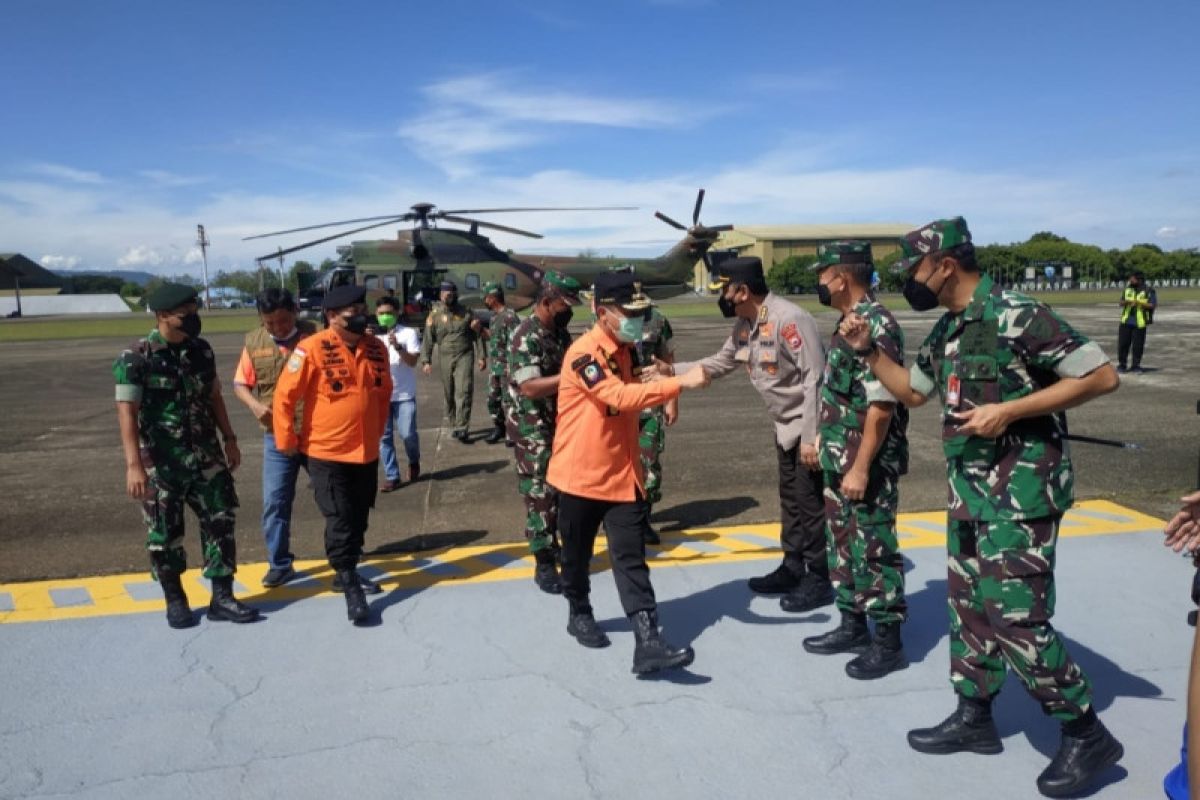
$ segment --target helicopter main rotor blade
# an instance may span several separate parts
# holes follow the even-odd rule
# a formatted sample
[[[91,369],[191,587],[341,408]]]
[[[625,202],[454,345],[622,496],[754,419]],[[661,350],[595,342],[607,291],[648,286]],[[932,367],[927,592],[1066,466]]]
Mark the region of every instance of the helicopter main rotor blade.
[[[699,225],[699,217],[705,193],[705,189],[701,188],[698,193],[697,199],[695,204],[693,216],[693,225]]]
[[[389,217],[386,221],[350,230],[344,231],[316,240],[311,241],[275,252],[261,257],[263,259],[269,259],[280,258],[285,255],[313,246],[356,233],[388,225],[405,219],[407,215],[397,217]]]
[[[489,228],[532,238],[540,239],[544,237],[540,234],[498,224],[439,213],[436,218],[458,223]]]
[[[725,225],[707,226],[698,226],[698,230],[705,232],[720,232],[729,231],[734,229],[734,225],[730,224],[723,224]]]
[[[637,207],[613,207],[520,207],[477,209],[461,209],[438,211],[438,215],[479,214],[522,212],[567,211],[601,211],[624,210],[638,210]]]
[[[246,241],[280,235],[329,227],[369,222],[380,220],[388,220],[401,221],[407,217],[411,218],[411,214],[406,213],[401,215],[396,214],[348,220],[301,227],[256,235],[242,238],[242,241]]]
[[[656,211],[654,216],[671,226],[680,230],[687,230],[686,226],[679,223],[661,212]]]

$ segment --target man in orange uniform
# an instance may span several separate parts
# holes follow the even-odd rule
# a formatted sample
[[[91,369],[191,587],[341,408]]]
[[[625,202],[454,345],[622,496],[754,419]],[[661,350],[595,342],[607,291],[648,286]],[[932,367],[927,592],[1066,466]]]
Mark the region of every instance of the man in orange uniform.
[[[366,333],[367,321],[364,286],[340,286],[326,293],[323,305],[326,329],[298,344],[278,381],[273,403],[272,420],[277,448],[286,455],[305,454],[317,504],[326,520],[325,545],[327,557],[337,576],[334,586],[345,592],[349,620],[358,624],[369,617],[362,577],[355,571],[361,555],[370,507],[374,506],[380,439],[389,414],[392,385],[386,348],[379,339]],[[304,401],[299,432],[295,428],[296,404]],[[380,589],[366,581],[375,594]]]
[[[695,656],[690,647],[676,648],[660,638],[656,602],[645,558],[644,539],[650,530],[639,444],[639,411],[677,398],[682,389],[703,388],[709,382],[700,366],[680,376],[643,384],[632,376],[632,346],[641,340],[642,327],[651,305],[632,272],[604,273],[595,280],[593,302],[597,323],[567,350],[559,383],[557,428],[546,480],[560,492],[558,525],[562,541],[561,566],[565,597],[569,600],[568,632],[584,647],[607,647],[609,640],[596,624],[590,602],[589,566],[599,525],[604,522],[615,582],[624,611],[633,623],[636,641],[632,671],[639,674],[690,664]]]

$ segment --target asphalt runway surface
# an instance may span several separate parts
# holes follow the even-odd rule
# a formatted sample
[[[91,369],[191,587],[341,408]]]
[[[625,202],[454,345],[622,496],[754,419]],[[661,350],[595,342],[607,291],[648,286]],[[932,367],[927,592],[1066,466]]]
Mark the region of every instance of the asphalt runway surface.
[[[0,582],[132,571],[145,569],[144,532],[137,504],[126,497],[110,365],[127,342],[121,339],[0,343],[0,528]],[[1159,310],[1147,341],[1146,374],[1126,375],[1119,391],[1070,413],[1071,432],[1138,442],[1140,451],[1075,444],[1077,498],[1107,498],[1158,517],[1168,517],[1196,480],[1200,425],[1196,406],[1200,393],[1200,303],[1182,303]],[[778,521],[777,472],[772,429],[762,403],[743,374],[735,373],[681,399],[681,420],[668,432],[663,502],[655,508],[654,523],[665,530]],[[368,559],[437,547],[520,540],[524,520],[510,450],[501,445],[459,444],[441,427],[441,388],[435,376],[419,376],[418,418],[424,475],[420,481],[378,499],[367,536]],[[901,484],[901,509],[907,511],[944,509],[946,489],[936,410],[931,405],[914,411],[910,425],[911,469]],[[236,475],[241,504],[238,525],[239,561],[264,560],[259,520],[261,505],[261,434],[226,382],[226,397],[245,460]],[[293,548],[299,558],[321,558],[323,523],[302,474],[295,510]],[[716,352],[729,330],[727,321],[682,319],[674,323],[679,358],[690,359]],[[1115,307],[1065,307],[1063,314],[1115,358],[1117,326]],[[211,337],[221,374],[231,381],[242,337],[223,333]],[[906,332],[910,358],[938,314],[899,313]],[[484,379],[476,384],[473,425],[476,440],[488,432]],[[187,545],[194,566],[200,556],[194,520],[189,515]],[[831,333],[837,315],[831,312],[817,315],[823,334]]]

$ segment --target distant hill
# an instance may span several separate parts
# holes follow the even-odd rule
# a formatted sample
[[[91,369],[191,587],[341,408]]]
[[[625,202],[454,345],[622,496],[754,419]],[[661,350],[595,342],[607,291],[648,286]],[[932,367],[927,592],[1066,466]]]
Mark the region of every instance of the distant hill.
[[[145,286],[147,282],[156,276],[150,273],[142,271],[112,270],[105,271],[101,270],[53,270],[54,274],[66,278],[77,276],[98,276],[119,278],[123,281]]]

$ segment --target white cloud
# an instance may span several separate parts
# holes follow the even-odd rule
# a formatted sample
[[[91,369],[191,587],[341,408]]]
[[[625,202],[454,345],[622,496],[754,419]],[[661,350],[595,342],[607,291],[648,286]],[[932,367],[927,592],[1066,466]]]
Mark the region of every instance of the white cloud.
[[[82,259],[78,256],[69,256],[46,254],[40,258],[39,263],[48,269],[54,270],[57,269],[72,269],[78,266],[82,263]]]
[[[1162,226],[1156,231],[1156,235],[1161,238],[1165,238],[1167,239],[1176,237],[1179,233],[1179,229],[1174,226]]]
[[[139,170],[138,175],[159,187],[170,188],[191,186],[207,182],[208,178],[204,177],[180,175],[165,170],[155,169]]]
[[[99,172],[78,169],[64,165],[43,162],[30,165],[28,169],[29,172],[51,178],[79,184],[100,184],[105,182],[104,178]]]
[[[118,267],[157,267],[162,265],[166,259],[156,249],[143,245],[139,245],[128,248],[117,260]]]

